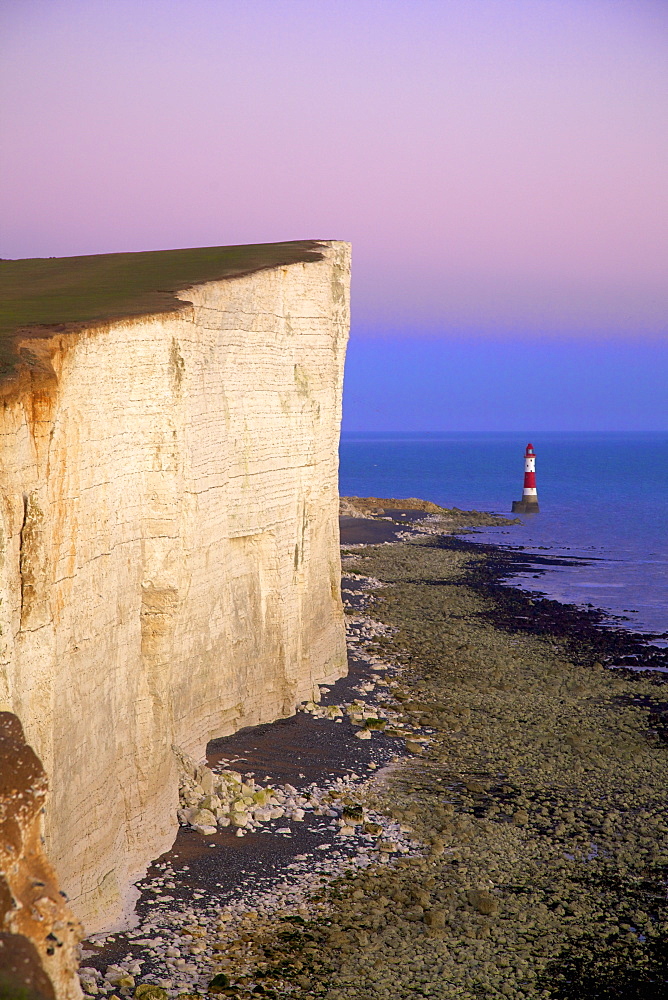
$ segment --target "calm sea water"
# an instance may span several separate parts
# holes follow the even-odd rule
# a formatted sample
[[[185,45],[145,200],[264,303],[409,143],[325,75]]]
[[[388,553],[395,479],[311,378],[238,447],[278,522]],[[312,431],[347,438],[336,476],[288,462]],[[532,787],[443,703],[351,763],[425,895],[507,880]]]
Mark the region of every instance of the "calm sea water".
[[[537,434],[531,439],[537,454],[536,464],[540,514],[522,517],[522,525],[480,530],[471,538],[558,556],[578,557],[577,566],[548,568],[544,574],[514,577],[522,586],[561,601],[601,608],[638,632],[665,633],[668,628],[668,434]],[[492,511],[509,515],[512,501],[522,499],[523,457],[527,439],[519,434],[454,433],[450,434],[343,433],[340,451],[340,491],[342,495],[427,498],[445,506]]]

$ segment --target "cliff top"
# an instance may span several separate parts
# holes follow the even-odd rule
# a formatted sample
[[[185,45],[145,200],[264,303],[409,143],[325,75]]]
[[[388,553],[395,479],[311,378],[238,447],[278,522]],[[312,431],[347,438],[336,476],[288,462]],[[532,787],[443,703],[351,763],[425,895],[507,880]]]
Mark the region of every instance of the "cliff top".
[[[67,332],[92,322],[101,322],[157,312],[176,311],[184,305],[174,293],[192,285],[220,279],[237,277],[263,269],[322,259],[319,241],[294,241],[281,243],[107,254],[57,258],[38,258],[0,261],[0,380],[10,374],[19,359],[16,349],[16,339],[41,338],[56,332]]]

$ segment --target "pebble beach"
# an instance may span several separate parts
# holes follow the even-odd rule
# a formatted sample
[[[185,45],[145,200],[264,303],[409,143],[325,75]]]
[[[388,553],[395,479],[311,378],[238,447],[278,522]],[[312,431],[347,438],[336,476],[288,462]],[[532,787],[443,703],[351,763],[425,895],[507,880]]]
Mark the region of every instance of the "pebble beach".
[[[343,598],[348,622],[350,673],[289,719],[210,743],[207,762],[181,758],[180,831],[172,851],[155,862],[141,886],[135,928],[85,942],[80,980],[86,997],[186,1000],[210,995],[324,997],[330,1000],[419,997],[664,997],[668,991],[668,818],[665,802],[668,756],[668,702],[662,652],[631,632],[604,627],[593,611],[585,612],[502,585],[513,569],[497,550],[454,537],[466,523],[466,514],[352,501],[342,511]],[[624,668],[643,661],[650,670]],[[477,513],[468,523],[486,523]]]

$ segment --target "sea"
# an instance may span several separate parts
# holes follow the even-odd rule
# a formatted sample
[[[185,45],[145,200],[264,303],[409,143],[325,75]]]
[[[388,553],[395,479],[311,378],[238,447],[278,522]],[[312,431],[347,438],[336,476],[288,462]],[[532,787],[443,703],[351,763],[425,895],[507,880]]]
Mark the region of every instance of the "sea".
[[[540,513],[528,515],[511,515],[511,501],[521,499],[526,435],[511,433],[387,433],[343,432],[340,447],[340,495],[427,499],[447,507],[481,510],[521,518],[521,524],[474,530],[467,539],[547,556],[567,565],[544,566],[514,577],[511,583],[562,602],[603,610],[607,623],[645,634],[649,645],[668,646],[668,433],[546,433],[533,435]]]

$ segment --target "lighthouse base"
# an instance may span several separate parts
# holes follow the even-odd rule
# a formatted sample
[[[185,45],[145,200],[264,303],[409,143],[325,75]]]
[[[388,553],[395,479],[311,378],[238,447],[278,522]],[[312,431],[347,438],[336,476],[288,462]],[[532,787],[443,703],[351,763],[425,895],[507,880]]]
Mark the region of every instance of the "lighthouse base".
[[[522,500],[520,501],[512,501],[512,513],[539,513],[539,506],[537,501],[529,501]]]

